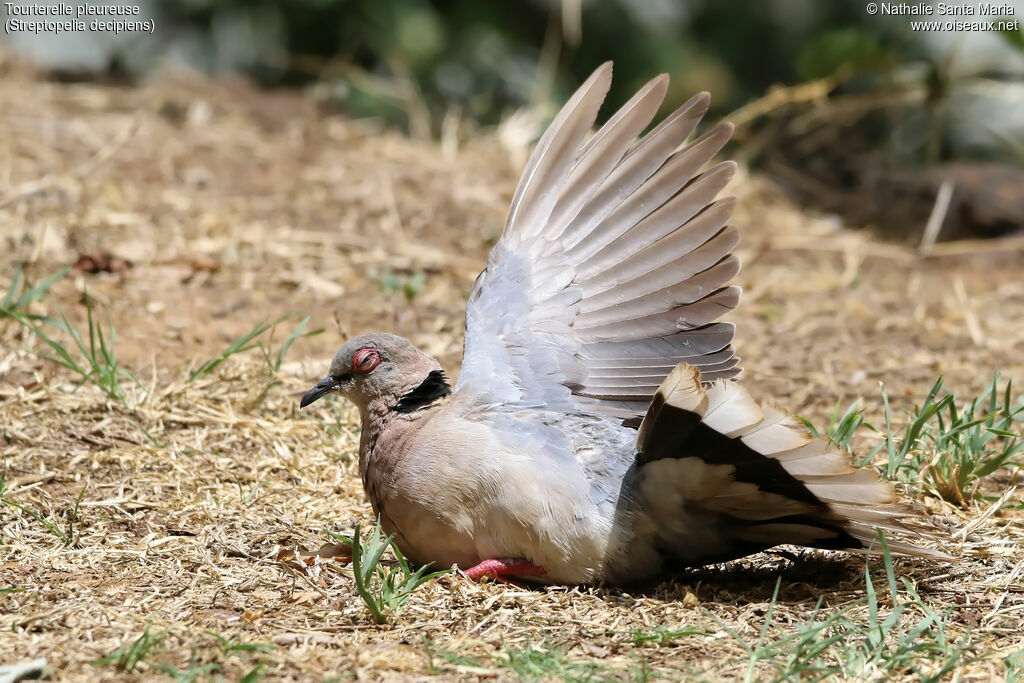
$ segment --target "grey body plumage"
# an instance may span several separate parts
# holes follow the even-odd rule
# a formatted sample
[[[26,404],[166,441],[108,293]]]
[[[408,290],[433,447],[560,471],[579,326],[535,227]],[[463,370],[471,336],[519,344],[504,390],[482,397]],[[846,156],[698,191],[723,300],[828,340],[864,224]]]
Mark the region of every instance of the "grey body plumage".
[[[417,561],[469,568],[486,561],[511,557],[534,580],[557,583],[630,582],[677,568],[731,559],[782,543],[860,551],[869,550],[879,527],[897,535],[889,545],[899,553],[946,557],[899,539],[916,535],[901,521],[914,513],[898,504],[892,487],[777,410],[759,407],[736,380],[739,360],[731,347],[735,326],[719,319],[736,305],[741,291],[728,283],[738,270],[736,229],[728,225],[733,201],[716,197],[732,177],[736,165],[726,161],[703,170],[731,135],[731,126],[722,123],[689,144],[684,143],[708,107],[708,95],[698,94],[637,141],[655,114],[667,89],[667,76],[653,79],[588,139],[612,76],[606,63],[579,88],[538,143],[516,190],[503,233],[468,298],[463,366],[453,389],[437,361],[394,334],[365,335],[349,340],[335,356],[329,375],[302,398],[302,406],[337,391],[358,405],[361,414],[360,471],[370,503],[405,553]]]

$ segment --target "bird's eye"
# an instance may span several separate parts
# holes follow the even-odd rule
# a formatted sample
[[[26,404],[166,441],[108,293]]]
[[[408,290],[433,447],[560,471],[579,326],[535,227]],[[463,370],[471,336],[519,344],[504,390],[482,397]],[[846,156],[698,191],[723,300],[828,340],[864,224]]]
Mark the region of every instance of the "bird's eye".
[[[354,353],[352,363],[353,370],[358,373],[367,373],[373,370],[380,363],[381,358],[377,350],[370,348],[361,348]]]

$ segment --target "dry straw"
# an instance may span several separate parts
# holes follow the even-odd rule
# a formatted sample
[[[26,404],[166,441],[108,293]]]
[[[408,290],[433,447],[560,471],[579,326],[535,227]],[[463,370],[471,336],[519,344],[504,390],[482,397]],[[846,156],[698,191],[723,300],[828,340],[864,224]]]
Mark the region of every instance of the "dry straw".
[[[18,261],[33,282],[76,262],[81,266],[25,310],[85,329],[85,291],[100,324],[114,327],[116,360],[135,377],[122,377],[123,401],[38,357],[48,349],[26,326],[0,318],[0,453],[7,465],[4,497],[23,507],[0,506],[0,664],[45,657],[60,680],[110,680],[159,674],[315,680],[321,677],[413,679],[435,674],[451,679],[698,677],[708,679],[780,676],[802,626],[839,615],[860,627],[871,623],[862,558],[828,554],[760,555],[725,567],[705,568],[644,590],[557,588],[533,590],[445,577],[421,587],[386,624],[375,625],[357,594],[349,568],[337,562],[290,566],[277,560],[282,549],[315,549],[330,540],[322,529],[350,533],[356,521],[372,523],[354,470],[358,428],[349,406],[330,402],[299,414],[298,397],[321,373],[342,336],[373,330],[396,330],[457,369],[464,297],[501,225],[517,171],[497,137],[465,134],[442,155],[437,147],[320,110],[298,94],[260,93],[241,85],[174,76],[137,88],[53,83],[0,58],[0,286],[6,287]],[[896,416],[922,397],[940,373],[951,390],[966,396],[983,389],[996,368],[1024,387],[1024,256],[1017,250],[934,248],[930,259],[796,208],[760,179],[738,181],[745,299],[734,316],[748,384],[759,399],[770,398],[822,425],[835,403],[863,396],[868,422],[882,423],[878,381],[885,381]],[[913,606],[908,588],[895,586],[907,608],[898,628],[908,630],[932,610],[941,617],[944,651],[933,628],[915,636],[924,645],[913,665],[929,676],[952,660],[967,680],[1005,677],[1004,658],[1019,650],[1024,596],[1019,496],[995,509],[983,501],[961,508],[927,497],[936,524],[970,531],[948,550],[964,556],[953,566],[897,559],[894,575],[908,579],[924,607]],[[813,661],[846,677],[918,678],[895,658],[852,660],[836,620]],[[256,348],[233,356],[190,382],[197,369],[259,323],[293,315],[259,337],[272,358],[306,314],[327,333],[297,339],[277,368]],[[873,574],[881,621],[893,608],[883,572]],[[1010,486],[1009,474],[997,473],[982,491],[997,497]],[[853,443],[861,451],[878,442],[863,430]]]

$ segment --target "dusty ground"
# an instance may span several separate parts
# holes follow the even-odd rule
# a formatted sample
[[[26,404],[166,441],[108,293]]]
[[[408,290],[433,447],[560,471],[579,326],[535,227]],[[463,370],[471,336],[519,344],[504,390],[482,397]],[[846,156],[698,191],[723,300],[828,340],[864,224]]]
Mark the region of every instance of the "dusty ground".
[[[418,590],[390,625],[374,625],[344,568],[325,568],[320,583],[290,574],[276,559],[280,548],[321,546],[325,527],[345,532],[369,516],[355,471],[356,424],[352,410],[338,401],[299,413],[298,398],[321,374],[342,337],[371,330],[396,330],[457,369],[464,297],[501,225],[522,156],[491,137],[438,147],[320,111],[295,94],[258,94],[241,85],[170,78],[135,90],[49,83],[0,60],[0,293],[20,261],[33,281],[74,263],[80,265],[31,310],[85,325],[84,291],[116,330],[116,357],[140,382],[125,381],[124,405],[33,354],[49,350],[13,320],[0,320],[0,451],[7,467],[5,496],[66,531],[77,496],[84,491],[68,547],[28,512],[0,504],[0,664],[45,656],[59,680],[123,680],[154,677],[161,667],[226,679],[414,678],[437,673],[447,678],[742,678],[749,674],[745,643],[757,643],[778,575],[782,579],[770,637],[796,632],[822,598],[822,615],[848,607],[864,620],[864,559],[839,555],[758,556],[734,565],[697,571],[645,590],[555,589],[533,591],[447,578]],[[758,179],[741,178],[732,190],[743,198],[735,220],[744,234],[738,345],[751,390],[822,424],[835,404],[862,396],[870,420],[881,414],[878,382],[884,380],[898,415],[921,399],[939,374],[956,394],[971,395],[990,381],[995,368],[1024,387],[1024,243],[941,243],[929,259],[797,209]],[[844,665],[854,677],[999,679],[1012,674],[1003,659],[1023,649],[1019,626],[1024,605],[1024,529],[1016,493],[1002,510],[958,509],[930,496],[923,499],[935,521],[953,531],[954,566],[897,559],[896,572],[917,587],[925,603],[944,614],[944,638],[964,652],[943,675],[943,657],[916,656],[887,672],[876,664]],[[232,357],[203,379],[187,381],[191,370],[259,323],[293,314],[273,332],[274,353],[303,315],[327,332],[298,340],[274,375],[257,349]],[[148,630],[164,638],[130,673],[96,661]],[[819,656],[828,665],[844,660],[841,638]],[[761,661],[752,671],[757,678],[778,676],[777,662]],[[657,630],[686,628],[699,633],[673,636]]]

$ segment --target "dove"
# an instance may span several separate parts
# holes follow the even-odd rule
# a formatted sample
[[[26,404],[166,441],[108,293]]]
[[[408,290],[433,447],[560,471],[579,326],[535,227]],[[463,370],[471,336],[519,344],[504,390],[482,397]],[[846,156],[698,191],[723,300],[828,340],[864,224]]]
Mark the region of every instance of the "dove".
[[[845,452],[817,437],[781,410],[756,403],[740,382],[733,323],[719,320],[739,303],[740,288],[729,283],[739,271],[737,230],[729,223],[734,200],[718,197],[736,171],[734,162],[712,163],[733,132],[726,122],[687,142],[711,102],[707,92],[696,95],[646,133],[668,89],[667,74],[653,79],[590,135],[611,81],[612,64],[606,62],[575,92],[537,143],[515,191],[503,231],[468,296],[462,368],[453,387],[439,362],[403,338],[382,332],[352,337],[337,351],[326,377],[301,398],[300,408],[334,392],[354,403],[360,414],[359,474],[373,511],[404,554],[417,563],[460,567],[469,578],[521,579],[548,584],[628,584],[699,565],[724,562],[783,544],[865,553],[877,549],[879,529],[889,532],[892,552],[937,559],[949,556],[914,544],[924,533],[906,522],[917,513],[900,503],[892,486],[871,470],[854,467]]]

